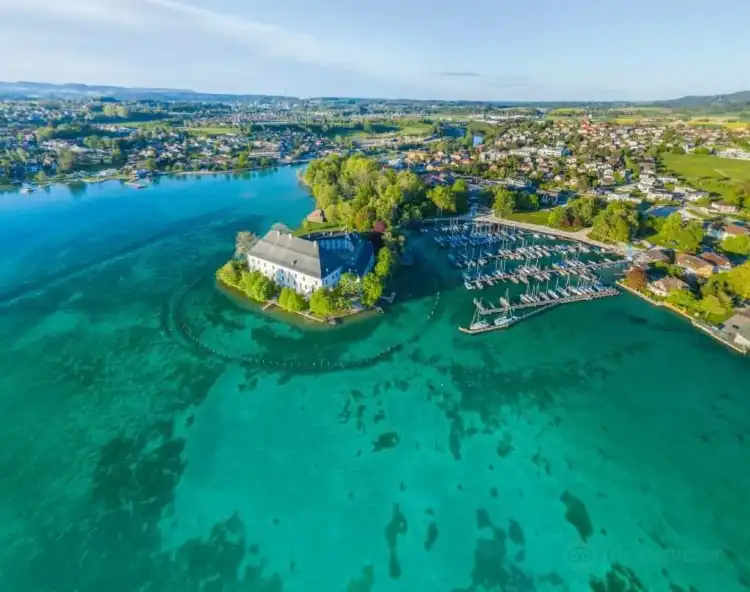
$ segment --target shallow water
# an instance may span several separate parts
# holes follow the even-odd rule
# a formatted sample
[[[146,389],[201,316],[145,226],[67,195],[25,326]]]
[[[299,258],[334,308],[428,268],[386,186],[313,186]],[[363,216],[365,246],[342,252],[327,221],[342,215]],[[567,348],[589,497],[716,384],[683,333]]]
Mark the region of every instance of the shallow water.
[[[241,308],[215,289],[211,273],[231,253],[237,229],[262,231],[278,220],[295,226],[311,205],[292,168],[244,179],[217,177],[168,179],[140,193],[109,182],[74,195],[66,188],[0,199],[0,332],[5,348],[0,360],[0,589],[4,591],[387,591],[731,591],[750,588],[750,509],[750,405],[747,400],[750,361],[730,353],[680,319],[630,296],[562,307],[504,331],[479,337],[462,336],[456,329],[471,318],[471,298],[425,246],[414,269],[400,278],[397,303],[388,314],[329,331],[308,331]]]

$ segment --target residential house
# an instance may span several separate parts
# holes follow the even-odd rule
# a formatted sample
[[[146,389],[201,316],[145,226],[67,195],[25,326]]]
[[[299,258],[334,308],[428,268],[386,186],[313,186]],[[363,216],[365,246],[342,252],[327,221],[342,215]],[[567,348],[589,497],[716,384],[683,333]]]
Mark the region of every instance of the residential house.
[[[648,284],[649,289],[655,294],[665,298],[675,291],[689,289],[688,284],[682,280],[668,276]]]
[[[717,253],[709,251],[701,254],[700,258],[714,266],[713,267],[715,272],[730,270],[732,268],[732,264],[730,260],[723,256]]]
[[[708,230],[708,235],[714,238],[721,240],[731,237],[750,236],[750,228],[749,228],[735,224],[729,224],[725,225],[719,224],[712,224]]]
[[[634,263],[641,265],[651,265],[657,263],[664,263],[668,264],[671,263],[671,255],[667,250],[659,248],[652,248],[639,253],[634,258]]]
[[[740,208],[736,205],[728,203],[722,200],[722,201],[711,202],[710,209],[717,212],[727,214],[738,213]]]
[[[714,271],[714,265],[698,257],[683,253],[678,253],[675,258],[675,263],[689,275],[706,278],[710,277]]]

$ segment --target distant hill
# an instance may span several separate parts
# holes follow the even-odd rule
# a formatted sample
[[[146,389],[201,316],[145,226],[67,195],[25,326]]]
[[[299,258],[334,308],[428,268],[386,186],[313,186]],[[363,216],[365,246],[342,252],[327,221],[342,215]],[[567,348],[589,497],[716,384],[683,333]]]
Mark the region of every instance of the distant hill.
[[[719,95],[697,96],[687,96],[676,99],[656,102],[655,105],[678,109],[692,109],[719,112],[738,111],[750,109],[750,91],[742,91],[734,93]]]
[[[121,100],[150,100],[173,101],[218,102],[250,102],[267,99],[282,99],[285,98],[265,95],[242,95],[201,93],[186,89],[136,88],[79,84],[75,83],[59,84],[23,81],[15,82],[0,82],[0,98],[40,98],[81,99],[89,97],[108,97]]]

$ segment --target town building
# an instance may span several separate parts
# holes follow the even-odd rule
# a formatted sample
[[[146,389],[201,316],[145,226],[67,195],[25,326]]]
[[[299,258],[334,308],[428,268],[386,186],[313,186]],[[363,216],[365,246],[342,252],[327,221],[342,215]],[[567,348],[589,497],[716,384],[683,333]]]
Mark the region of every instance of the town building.
[[[732,264],[730,260],[723,256],[715,252],[710,251],[700,254],[700,258],[709,263],[713,265],[716,272],[720,271],[724,271],[732,269]]]
[[[649,289],[655,294],[662,297],[667,297],[674,291],[690,289],[689,288],[688,284],[678,278],[670,277],[665,277],[648,284]]]
[[[714,271],[714,265],[698,257],[683,253],[678,253],[675,259],[675,263],[689,275],[691,275],[706,278],[710,277]]]
[[[331,288],[336,287],[343,273],[350,272],[361,278],[372,269],[374,262],[374,250],[371,242],[354,232],[319,233],[302,238],[293,236],[287,229],[272,229],[251,248],[247,256],[249,270],[258,271],[281,286],[290,288],[301,294],[309,295],[320,287]]]
[[[711,203],[710,209],[717,212],[726,214],[730,214],[739,212],[739,208],[737,205],[728,203],[724,201],[716,201]]]

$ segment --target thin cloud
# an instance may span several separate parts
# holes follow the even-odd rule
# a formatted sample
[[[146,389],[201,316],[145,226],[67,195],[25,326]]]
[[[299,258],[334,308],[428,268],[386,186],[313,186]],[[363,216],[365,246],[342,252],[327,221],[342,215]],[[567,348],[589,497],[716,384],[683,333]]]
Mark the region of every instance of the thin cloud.
[[[452,77],[475,78],[482,78],[485,76],[481,73],[470,71],[443,71],[439,72],[436,72],[435,75],[441,77]]]

